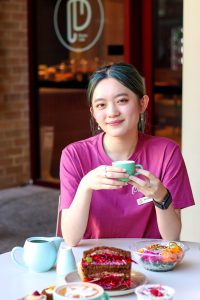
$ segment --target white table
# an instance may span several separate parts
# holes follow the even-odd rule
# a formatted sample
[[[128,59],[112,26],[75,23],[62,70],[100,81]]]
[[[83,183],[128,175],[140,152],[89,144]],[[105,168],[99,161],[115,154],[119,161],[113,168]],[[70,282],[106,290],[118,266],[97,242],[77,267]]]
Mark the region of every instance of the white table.
[[[173,300],[200,300],[200,244],[185,242],[191,249],[187,251],[182,263],[172,271],[166,272],[154,272],[145,270],[141,267],[139,265],[133,264],[133,269],[142,273],[145,274],[149,283],[158,283],[168,285],[176,289],[176,293]],[[64,283],[64,276],[57,276],[55,269],[50,270],[49,272],[41,273],[34,273],[15,265],[11,259],[10,252],[0,255],[0,299],[11,300],[15,300],[26,295],[31,293],[36,290],[40,291],[45,288],[52,285],[59,285]],[[115,246],[120,248],[129,249],[137,239],[103,239],[99,240],[83,240],[79,246],[72,248],[77,261],[80,261],[82,256],[82,251],[97,245]],[[136,299],[136,295],[134,293],[128,295],[115,297],[116,299]]]

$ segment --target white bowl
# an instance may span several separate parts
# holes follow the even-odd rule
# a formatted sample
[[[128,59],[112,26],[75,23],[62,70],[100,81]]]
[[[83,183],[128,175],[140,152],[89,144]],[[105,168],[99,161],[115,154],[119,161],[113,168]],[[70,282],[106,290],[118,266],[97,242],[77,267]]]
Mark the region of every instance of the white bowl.
[[[163,285],[157,284],[145,284],[147,285],[142,285],[136,288],[135,291],[138,300],[172,300],[175,293],[175,290],[171,287]]]
[[[189,247],[182,243],[175,241],[153,240],[143,240],[145,241],[136,242],[133,247],[132,254],[134,260],[144,268],[148,270],[155,271],[168,271],[174,269],[175,266],[181,262],[185,254]]]

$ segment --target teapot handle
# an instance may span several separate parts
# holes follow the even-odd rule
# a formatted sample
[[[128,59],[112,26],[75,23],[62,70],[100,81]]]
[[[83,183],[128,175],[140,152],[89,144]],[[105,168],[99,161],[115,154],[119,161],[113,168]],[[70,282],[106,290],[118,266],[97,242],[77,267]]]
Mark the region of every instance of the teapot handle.
[[[20,252],[19,253],[21,252],[21,256],[23,256],[24,248],[22,247],[16,246],[18,247],[14,247],[11,251],[11,257],[14,262],[18,265],[22,266],[22,267],[26,268],[26,266],[24,262],[23,261],[23,260],[16,259],[18,258],[15,256],[16,252]]]

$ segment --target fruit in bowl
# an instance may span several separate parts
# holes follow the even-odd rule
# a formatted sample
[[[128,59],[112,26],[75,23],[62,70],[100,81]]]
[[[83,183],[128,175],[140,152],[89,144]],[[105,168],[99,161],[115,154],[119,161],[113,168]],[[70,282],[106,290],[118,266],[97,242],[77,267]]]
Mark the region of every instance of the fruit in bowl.
[[[155,271],[168,271],[174,269],[175,266],[182,261],[186,250],[188,250],[188,247],[182,243],[176,241],[154,240],[146,240],[137,242],[136,242],[133,248],[133,258],[138,263],[148,270]]]

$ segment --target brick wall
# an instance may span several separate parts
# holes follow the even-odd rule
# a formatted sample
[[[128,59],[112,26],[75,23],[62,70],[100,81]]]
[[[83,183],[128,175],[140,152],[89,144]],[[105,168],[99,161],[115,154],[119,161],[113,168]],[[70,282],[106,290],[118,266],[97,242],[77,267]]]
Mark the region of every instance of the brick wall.
[[[20,185],[28,182],[30,175],[29,148],[29,120],[28,85],[27,28],[27,5],[26,0],[0,0],[0,189]]]

